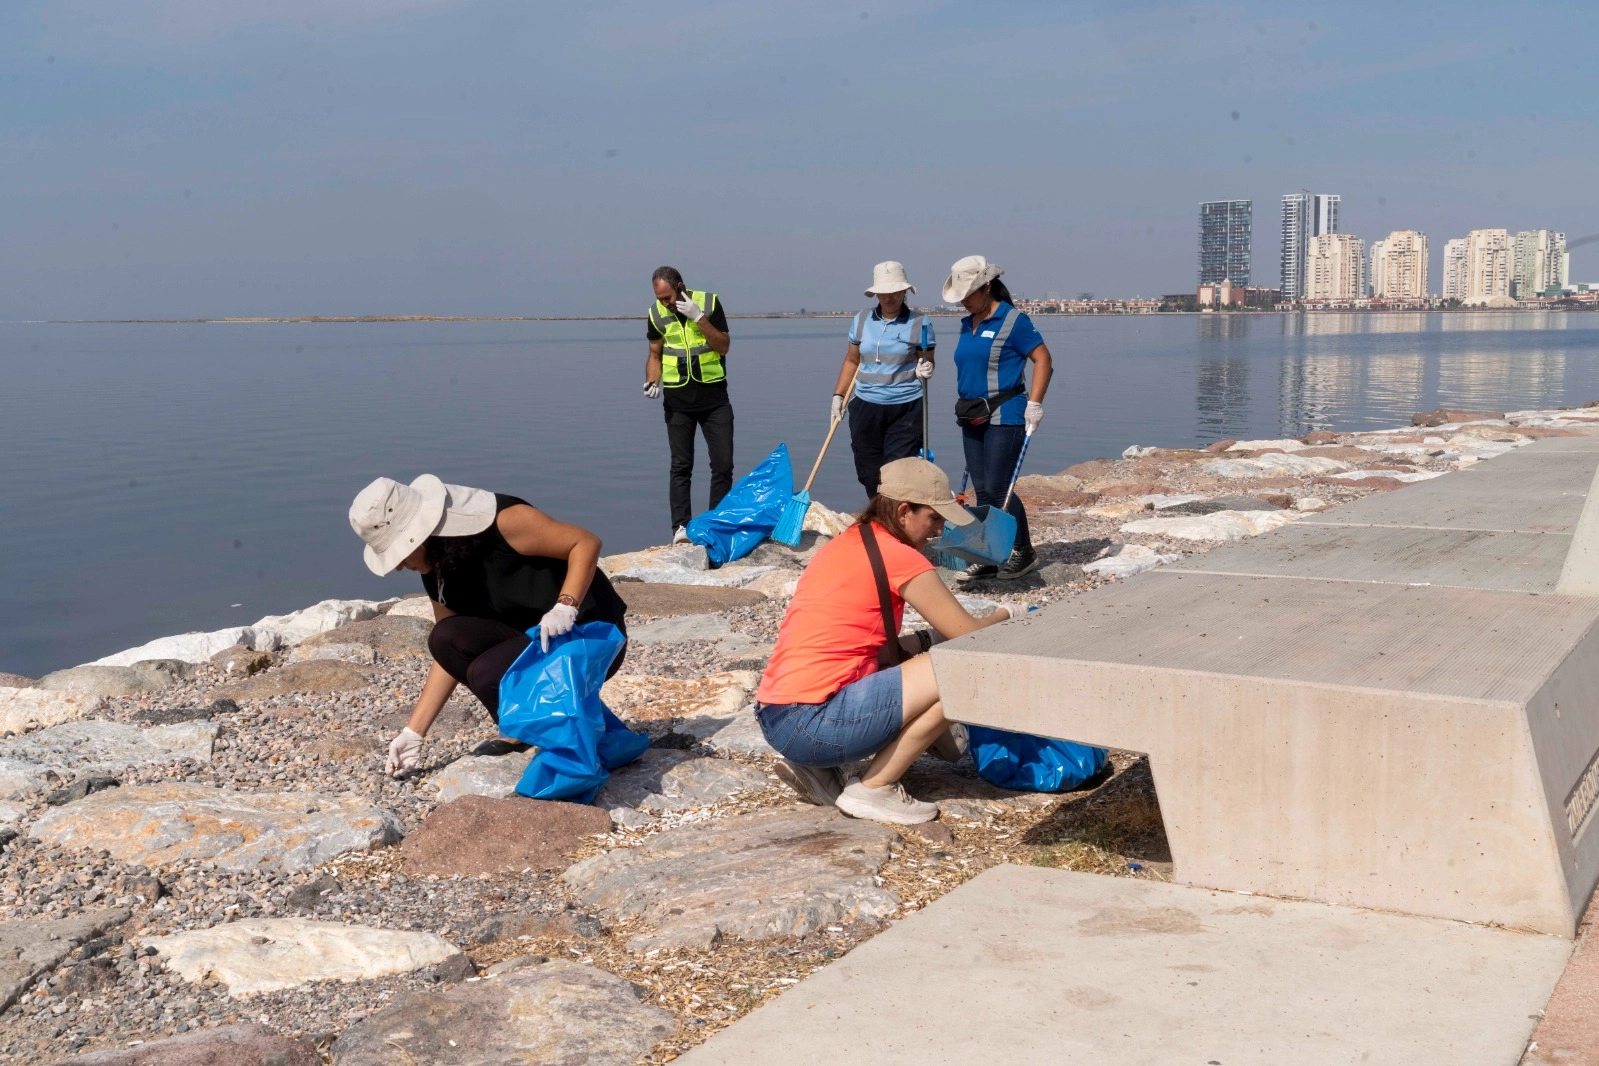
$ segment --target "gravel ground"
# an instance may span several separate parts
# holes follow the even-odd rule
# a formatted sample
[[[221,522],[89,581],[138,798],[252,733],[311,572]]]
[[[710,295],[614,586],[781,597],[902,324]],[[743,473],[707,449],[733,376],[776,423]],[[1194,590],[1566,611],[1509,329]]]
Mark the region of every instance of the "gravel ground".
[[[650,1000],[677,1013],[681,1028],[645,1061],[664,1063],[885,927],[867,922],[835,926],[806,938],[764,943],[727,943],[707,952],[668,950],[639,956],[621,947],[636,930],[604,925],[575,908],[554,873],[487,878],[409,878],[401,872],[395,850],[347,855],[306,875],[237,874],[196,862],[152,871],[117,863],[105,854],[66,854],[21,836],[0,852],[0,918],[57,917],[113,903],[132,907],[134,919],[84,958],[78,952],[0,1017],[0,1063],[45,1063],[78,1051],[114,1047],[243,1019],[326,1041],[403,990],[441,987],[429,972],[352,984],[327,983],[234,1000],[215,982],[191,985],[134,946],[135,936],[206,927],[238,918],[306,913],[320,919],[435,932],[463,946],[480,966],[533,953],[591,962],[643,985]],[[451,702],[427,740],[423,771],[396,782],[381,771],[387,742],[404,722],[428,667],[424,659],[378,659],[370,687],[357,692],[301,694],[219,705],[211,713],[221,728],[211,766],[186,763],[127,773],[123,784],[181,779],[250,791],[352,792],[395,812],[410,831],[436,806],[425,777],[495,731],[464,688]],[[882,875],[909,914],[995,863],[1018,862],[1161,880],[1170,877],[1170,864],[1147,760],[1115,751],[1113,775],[1094,789],[976,821],[947,821],[950,838],[931,841],[909,832]],[[1183,555],[1207,549],[1204,543],[1120,534],[1126,519],[1088,515],[1089,505],[1051,506],[1050,493],[1100,492],[1119,483],[1157,483],[1165,493],[1276,494],[1288,503],[1311,494],[1334,505],[1370,494],[1358,485],[1228,481],[1202,473],[1193,452],[1089,464],[1060,479],[1043,479],[1031,495],[1035,541],[1045,562],[1081,563],[1126,540]],[[631,647],[623,673],[691,679],[746,664],[705,641]],[[153,697],[110,700],[109,718],[135,722],[142,713],[208,706],[225,676],[206,667]],[[545,912],[570,934],[476,945],[469,933],[491,914],[529,910]],[[1076,595],[1112,579],[1086,574],[1058,585],[1023,588],[987,581],[962,590],[997,602],[1041,604]],[[793,802],[794,796],[775,784],[709,808],[667,815],[647,830]],[[733,628],[764,645],[775,641],[785,603],[770,601],[722,612]],[[635,844],[645,832],[616,832],[584,851]],[[657,737],[673,729],[668,718],[639,724]],[[1406,469],[1448,469],[1448,457],[1433,457]],[[25,823],[46,809],[36,794]],[[767,769],[766,758],[732,756]],[[1372,453],[1369,464],[1401,465]]]

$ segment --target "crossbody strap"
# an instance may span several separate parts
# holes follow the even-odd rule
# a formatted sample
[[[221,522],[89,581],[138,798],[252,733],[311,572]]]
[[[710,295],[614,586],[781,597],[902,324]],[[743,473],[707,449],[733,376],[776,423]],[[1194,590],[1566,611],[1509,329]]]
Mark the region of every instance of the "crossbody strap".
[[[899,643],[897,629],[894,625],[890,591],[884,562],[871,522],[860,523],[861,538],[874,576],[885,637],[885,642],[878,652],[878,663],[880,670],[901,664],[903,650]]]

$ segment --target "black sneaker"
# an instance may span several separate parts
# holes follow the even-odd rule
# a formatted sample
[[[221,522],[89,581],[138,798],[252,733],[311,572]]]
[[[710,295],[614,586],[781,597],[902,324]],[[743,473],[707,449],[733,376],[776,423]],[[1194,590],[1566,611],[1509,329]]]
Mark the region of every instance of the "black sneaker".
[[[1035,551],[1030,548],[1016,548],[1012,553],[1005,565],[1000,568],[996,576],[998,580],[1016,580],[1037,569],[1040,565],[1040,561]]]
[[[497,757],[527,751],[531,745],[521,742],[504,738],[498,738],[482,742],[473,749],[470,754],[474,756],[486,756]]]
[[[962,573],[961,582],[968,583],[995,578],[999,571],[998,567],[994,565],[970,565]]]

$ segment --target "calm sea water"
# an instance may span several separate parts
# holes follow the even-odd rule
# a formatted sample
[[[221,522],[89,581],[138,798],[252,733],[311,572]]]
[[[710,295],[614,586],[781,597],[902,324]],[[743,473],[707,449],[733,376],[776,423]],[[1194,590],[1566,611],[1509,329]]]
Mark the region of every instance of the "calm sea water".
[[[95,658],[169,633],[244,624],[328,597],[380,597],[413,591],[414,575],[378,579],[367,573],[344,515],[354,492],[376,475],[408,479],[420,472],[523,496],[554,515],[597,530],[610,552],[637,548],[668,539],[666,444],[660,404],[642,399],[643,323],[96,325],[0,324],[0,669],[32,675]],[[1056,358],[1057,374],[1027,468],[1044,473],[1137,443],[1168,445],[1404,424],[1413,412],[1442,404],[1497,409],[1580,403],[1599,396],[1599,315],[1395,315],[1044,317],[1038,323]],[[825,433],[829,399],[844,347],[844,320],[736,320],[730,369],[741,474],[783,440],[802,479]],[[812,494],[839,510],[862,502],[843,429]],[[954,377],[945,366],[934,379],[934,447],[941,464],[958,476],[961,449],[951,413]],[[935,327],[949,339],[957,322],[941,317]],[[702,454],[696,500],[707,491]]]

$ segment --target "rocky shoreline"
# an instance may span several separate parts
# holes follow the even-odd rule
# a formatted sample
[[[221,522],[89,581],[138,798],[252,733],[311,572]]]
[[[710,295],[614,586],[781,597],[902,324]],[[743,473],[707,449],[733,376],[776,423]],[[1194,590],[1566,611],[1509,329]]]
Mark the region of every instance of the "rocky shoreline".
[[[518,1047],[598,1063],[666,1062],[888,925],[997,862],[1023,862],[1152,879],[1171,869],[1147,762],[1134,753],[1113,752],[1114,774],[1066,797],[1006,793],[981,781],[969,765],[921,760],[905,780],[912,793],[939,803],[940,821],[902,832],[800,804],[770,773],[772,761],[748,702],[804,562],[846,519],[816,506],[799,550],[768,543],[737,564],[709,571],[700,548],[666,546],[602,561],[630,606],[628,662],[604,693],[616,713],[653,739],[643,760],[616,773],[592,808],[509,797],[527,757],[465,757],[493,728],[470,695],[454,697],[428,737],[420,770],[396,781],[381,770],[387,740],[404,724],[427,669],[425,600],[333,601],[233,630],[173,637],[38,680],[0,674],[0,965],[0,1063],[202,1061],[312,1063],[506,1062]],[[1044,567],[1021,582],[950,583],[974,611],[1008,603],[1045,604],[1343,503],[1471,466],[1542,436],[1581,434],[1599,424],[1599,409],[1499,413],[1429,412],[1408,429],[1215,444],[1202,451],[1143,447],[1021,482]]]

